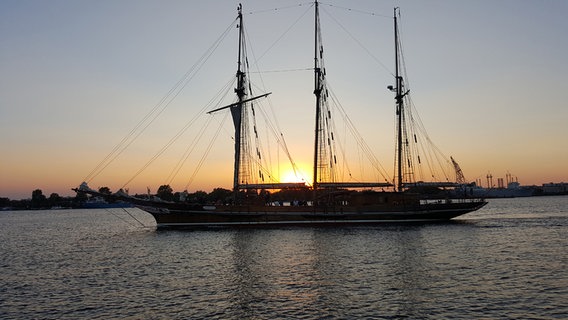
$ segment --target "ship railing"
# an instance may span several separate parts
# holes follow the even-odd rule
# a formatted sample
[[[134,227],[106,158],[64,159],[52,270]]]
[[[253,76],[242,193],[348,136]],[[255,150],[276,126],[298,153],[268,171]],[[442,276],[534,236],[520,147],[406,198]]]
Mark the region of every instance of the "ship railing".
[[[454,182],[428,182],[418,181],[420,182],[404,183],[402,185],[403,188],[418,187],[428,187],[447,188],[454,188],[459,186],[460,185]]]
[[[463,203],[476,203],[485,201],[481,198],[447,198],[441,199],[437,198],[439,199],[421,199],[420,202],[421,205],[438,204]]]

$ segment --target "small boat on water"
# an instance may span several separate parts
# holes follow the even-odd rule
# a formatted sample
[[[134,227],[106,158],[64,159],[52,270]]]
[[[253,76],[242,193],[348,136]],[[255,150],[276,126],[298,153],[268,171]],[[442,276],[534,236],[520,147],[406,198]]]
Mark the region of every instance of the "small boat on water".
[[[271,94],[252,95],[247,66],[242,6],[238,6],[237,24],[239,32],[238,65],[236,76],[236,102],[209,112],[214,113],[229,110],[233,120],[234,130],[233,195],[228,203],[205,204],[201,203],[164,201],[157,199],[144,199],[131,196],[125,193],[103,194],[91,189],[84,183],[74,191],[82,193],[125,201],[149,213],[155,218],[158,228],[187,228],[302,225],[316,225],[320,226],[362,224],[443,221],[477,210],[487,203],[484,199],[457,196],[448,190],[459,186],[454,182],[421,182],[413,180],[410,144],[412,130],[405,128],[408,120],[405,109],[409,92],[400,73],[401,65],[398,34],[397,8],[394,15],[395,53],[396,51],[394,85],[387,87],[395,94],[396,116],[396,134],[395,177],[392,181],[348,182],[339,181],[333,173],[336,158],[330,146],[334,137],[328,122],[331,116],[327,106],[328,90],[326,83],[326,71],[323,64],[323,49],[319,13],[319,1],[313,3],[315,22],[314,74],[315,118],[313,170],[312,184],[275,182],[265,183],[251,183],[247,177],[250,165],[251,148],[248,142],[250,125],[245,122],[252,103]],[[268,190],[293,190],[296,197],[285,202],[271,200]]]

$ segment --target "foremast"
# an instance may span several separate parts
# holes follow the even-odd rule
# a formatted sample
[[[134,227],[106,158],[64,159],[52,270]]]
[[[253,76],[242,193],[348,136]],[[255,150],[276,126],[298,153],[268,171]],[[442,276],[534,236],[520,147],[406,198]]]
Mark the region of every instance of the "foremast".
[[[296,188],[305,185],[302,183],[254,183],[251,179],[251,170],[252,170],[250,157],[249,125],[247,120],[249,116],[247,105],[252,103],[253,101],[267,96],[271,94],[270,92],[256,96],[252,96],[250,84],[247,78],[248,70],[248,63],[246,55],[246,45],[242,11],[242,3],[237,8],[238,13],[237,20],[237,26],[239,30],[238,41],[238,56],[236,78],[236,86],[234,90],[237,96],[237,102],[207,112],[212,113],[226,109],[230,109],[235,131],[234,140],[234,151],[233,198],[235,204],[242,203],[238,193],[243,189],[269,189]],[[264,181],[263,173],[259,170],[260,179]],[[260,160],[260,154],[257,148],[257,155]],[[256,135],[256,126],[254,126],[254,131]]]

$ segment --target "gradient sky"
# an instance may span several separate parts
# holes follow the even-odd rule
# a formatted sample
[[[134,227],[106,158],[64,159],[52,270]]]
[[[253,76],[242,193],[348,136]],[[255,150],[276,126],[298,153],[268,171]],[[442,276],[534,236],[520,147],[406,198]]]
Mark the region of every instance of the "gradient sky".
[[[392,168],[393,95],[384,88],[392,82],[392,9],[396,6],[401,7],[401,24],[405,55],[413,99],[431,138],[446,155],[456,157],[468,180],[483,179],[491,171],[495,181],[509,172],[525,185],[568,181],[568,2],[563,0],[480,0],[472,1],[432,0],[366,1],[326,0],[322,6],[323,38],[330,84],[345,106],[355,105],[350,116],[364,134],[385,132],[384,136],[369,140],[386,169]],[[39,188],[46,194],[69,195],[126,134],[148,113],[230,24],[235,17],[238,1],[108,0],[87,1],[65,0],[2,0],[0,7],[0,197],[30,198],[32,190]],[[122,185],[235,74],[236,66],[236,31],[232,33],[213,58],[220,61],[209,70],[198,75],[204,79],[192,82],[145,135],[145,140],[135,144],[105,172],[91,182],[91,187],[109,186],[114,190]],[[309,7],[309,3],[290,0],[242,0],[251,49],[263,71],[312,67],[313,13],[309,11],[273,48],[274,40],[286,31]],[[294,158],[311,175],[313,111],[312,71],[267,73],[262,82],[272,92],[271,103],[280,118],[279,124]],[[207,162],[211,175],[192,184],[189,191],[231,186],[231,146],[224,150],[214,149]],[[132,192],[145,192],[147,185],[155,190],[164,180],[177,160],[173,157],[166,161],[167,169],[154,168],[128,185]],[[337,19],[374,57],[359,48],[355,52],[347,48],[358,46],[333,19]],[[230,140],[230,121],[218,140]],[[351,13],[338,7],[358,9]],[[173,188],[183,188],[183,182]]]

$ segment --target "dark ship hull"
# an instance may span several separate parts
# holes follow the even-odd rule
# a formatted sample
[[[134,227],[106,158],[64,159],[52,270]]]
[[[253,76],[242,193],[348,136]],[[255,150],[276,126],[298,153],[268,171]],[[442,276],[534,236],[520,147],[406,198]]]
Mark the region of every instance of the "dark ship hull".
[[[73,189],[77,191],[95,196],[103,196],[114,201],[121,200],[129,203],[153,216],[159,229],[193,229],[227,227],[258,227],[366,225],[385,223],[402,223],[447,221],[458,216],[480,209],[488,203],[484,199],[474,198],[426,198],[419,194],[392,192],[353,191],[337,195],[314,204],[306,201],[264,202],[257,197],[247,200],[248,204],[236,205],[209,205],[148,200],[125,195],[105,195],[92,190]]]
[[[158,228],[177,229],[207,228],[222,227],[266,227],[289,226],[326,226],[349,225],[365,225],[383,223],[429,222],[446,221],[456,217],[479,209],[488,202],[478,199],[439,199],[441,200],[415,201],[408,203],[394,201],[387,203],[365,204],[341,204],[333,206],[325,205],[296,205],[284,206],[262,205],[237,205],[204,206],[196,205],[188,206],[163,204],[159,206],[139,203],[137,207],[151,214],[156,221]]]

